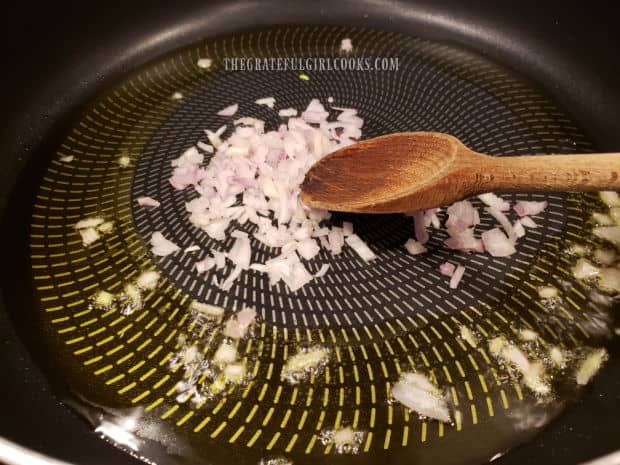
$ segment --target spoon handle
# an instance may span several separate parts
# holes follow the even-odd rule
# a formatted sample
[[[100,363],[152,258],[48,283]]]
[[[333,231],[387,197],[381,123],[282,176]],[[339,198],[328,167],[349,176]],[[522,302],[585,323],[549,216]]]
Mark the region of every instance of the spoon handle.
[[[481,190],[510,192],[517,191],[581,191],[620,190],[620,153],[603,153],[599,154],[542,155],[534,156],[513,156],[499,157],[485,156],[479,160],[479,177]]]

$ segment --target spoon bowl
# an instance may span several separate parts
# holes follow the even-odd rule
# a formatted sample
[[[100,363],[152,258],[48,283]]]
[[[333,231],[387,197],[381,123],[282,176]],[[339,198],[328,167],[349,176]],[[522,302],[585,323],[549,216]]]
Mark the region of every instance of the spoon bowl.
[[[504,192],[527,191],[591,191],[620,189],[620,154],[549,155],[498,157],[482,154],[469,149],[457,137],[437,132],[410,132],[386,135],[357,143],[332,153],[316,163],[308,172],[301,187],[301,200],[310,207],[336,211],[367,213],[393,213],[427,209],[449,204],[467,197],[491,191]]]

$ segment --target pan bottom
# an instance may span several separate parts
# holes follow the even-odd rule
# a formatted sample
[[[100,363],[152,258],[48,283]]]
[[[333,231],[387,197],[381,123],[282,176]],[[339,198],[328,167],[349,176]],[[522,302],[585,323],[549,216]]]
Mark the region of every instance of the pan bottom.
[[[274,130],[282,122],[275,110],[252,103],[257,99],[274,95],[278,108],[305,108],[312,98],[357,109],[365,121],[364,138],[399,131],[431,130],[454,134],[473,150],[500,155],[589,152],[593,147],[573,122],[535,87],[512,72],[464,49],[387,32],[352,28],[293,26],[254,30],[208,40],[165,57],[135,72],[92,103],[54,154],[41,183],[33,209],[30,239],[32,277],[38,298],[35,313],[50,346],[51,362],[61,374],[66,403],[84,416],[100,434],[141,459],[158,463],[256,464],[262,459],[288,458],[296,464],[323,463],[423,463],[468,464],[488,460],[533,436],[578,394],[572,363],[554,373],[554,395],[545,400],[533,394],[511,367],[493,357],[485,341],[499,335],[540,355],[553,346],[579,357],[582,346],[599,346],[609,333],[609,309],[588,299],[588,288],[570,277],[574,259],[564,253],[574,242],[592,245],[590,212],[600,206],[594,195],[557,194],[553,195],[511,194],[508,200],[547,200],[550,206],[519,244],[518,253],[505,259],[449,253],[440,246],[445,237],[436,231],[429,244],[430,253],[412,258],[401,248],[413,229],[402,216],[344,216],[377,253],[377,261],[366,265],[351,253],[319,256],[336,272],[292,294],[255,273],[226,292],[211,283],[213,274],[198,276],[193,267],[217,242],[188,223],[184,204],[193,197],[191,191],[176,191],[169,185],[170,161],[227,121],[215,113],[234,102],[240,105],[238,115],[259,118]],[[186,373],[172,362],[190,343],[208,358],[221,342],[189,311],[192,299],[223,307],[227,312],[248,305],[258,309],[259,322],[252,337],[239,347],[253,379],[197,403],[179,394]],[[284,58],[299,57],[355,58],[360,57],[398,58],[398,69],[375,71],[230,71],[223,65],[232,57]],[[402,372],[413,370],[430,376],[445,392],[454,416],[451,424],[425,419],[389,400],[391,388]],[[99,291],[118,293],[145,270],[158,270],[162,277],[157,288],[145,296],[144,306],[130,315],[113,306],[102,310],[91,299]],[[320,374],[294,386],[279,376],[285,362],[301,348],[317,344],[328,347],[333,355]],[[199,243],[201,252],[158,259],[150,254],[148,242],[154,230],[174,238],[183,248]],[[101,217],[114,222],[114,230],[86,248],[73,225],[85,217]],[[321,441],[325,432],[351,427],[362,436],[357,455],[339,454],[333,443]],[[447,259],[467,266],[467,275],[458,290],[450,290],[436,268]],[[552,303],[540,301],[539,286],[559,288],[561,297]],[[159,199],[162,207],[146,211],[134,201],[143,195]],[[463,326],[474,332],[481,343],[471,344],[461,336]],[[354,50],[346,54],[339,49],[343,38],[351,38]],[[521,341],[521,330],[536,331],[536,341]],[[493,226],[492,218],[482,217],[483,230]],[[212,60],[209,68],[197,65],[204,57]],[[265,248],[262,259],[276,253]]]

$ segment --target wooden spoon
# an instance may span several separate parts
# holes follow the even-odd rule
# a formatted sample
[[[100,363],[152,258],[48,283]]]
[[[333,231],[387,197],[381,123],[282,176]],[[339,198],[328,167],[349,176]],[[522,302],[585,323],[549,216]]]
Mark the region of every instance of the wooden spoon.
[[[304,203],[311,207],[336,211],[372,213],[392,213],[433,208],[486,192],[581,191],[620,190],[620,153],[573,155],[548,155],[497,157],[485,155],[469,149],[453,136],[434,132],[412,132],[387,135],[357,143],[330,154],[315,164],[307,173],[301,188],[301,196]]]

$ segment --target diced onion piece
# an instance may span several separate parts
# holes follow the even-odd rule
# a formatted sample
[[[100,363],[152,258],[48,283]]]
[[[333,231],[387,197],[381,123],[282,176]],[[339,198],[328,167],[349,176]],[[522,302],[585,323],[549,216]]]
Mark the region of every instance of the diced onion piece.
[[[100,232],[105,234],[110,233],[113,229],[114,225],[114,221],[106,221],[98,226],[97,229]]]
[[[222,317],[224,313],[224,308],[217,306],[209,304],[203,303],[195,300],[190,303],[189,308],[210,318],[218,319]]]
[[[513,243],[509,239],[499,228],[494,228],[481,234],[482,241],[487,252],[494,257],[505,257],[517,253]]]
[[[186,149],[181,156],[171,161],[171,167],[183,167],[197,165],[203,163],[204,159],[204,156],[198,152],[198,151],[195,147],[191,147]]]
[[[181,363],[185,365],[191,364],[197,361],[201,358],[201,354],[198,348],[194,345],[188,345],[181,350],[179,354]]]
[[[557,346],[553,346],[549,351],[549,358],[557,368],[562,368],[565,366],[566,361],[566,357],[563,351]]]
[[[329,269],[330,267],[331,266],[327,264],[323,264],[317,273],[313,274],[315,278],[319,278],[325,275]]]
[[[476,348],[478,344],[478,340],[471,330],[467,327],[461,324],[460,329],[460,334],[462,339],[468,343],[471,347]]]
[[[209,393],[213,394],[217,394],[223,392],[226,387],[226,379],[224,373],[224,371],[217,376],[209,386],[208,389]]]
[[[60,161],[65,163],[69,163],[69,162],[73,161],[74,157],[73,155],[65,155],[60,157]]]
[[[201,250],[200,246],[196,245],[192,245],[187,247],[182,251],[185,253],[189,253],[199,251]]]
[[[236,339],[240,339],[246,336],[248,330],[256,318],[256,311],[250,307],[246,307],[240,311],[228,320],[224,329],[224,336]]]
[[[493,216],[500,224],[506,233],[510,242],[514,244],[519,236],[515,230],[513,226],[510,221],[505,214],[498,210],[492,207],[487,207],[485,210]]]
[[[121,294],[121,314],[125,315],[129,315],[142,308],[143,304],[142,293],[140,289],[135,285],[130,283],[125,286],[123,294]]]
[[[372,261],[378,257],[375,254],[361,238],[355,234],[352,234],[345,239],[345,242],[366,262]]]
[[[550,286],[540,286],[538,289],[538,294],[541,299],[551,299],[556,298],[559,296],[559,292],[557,288]]]
[[[216,351],[213,357],[213,362],[219,365],[225,365],[233,363],[237,360],[237,349],[231,344],[224,342],[222,342]]]
[[[227,254],[227,258],[233,262],[237,266],[244,270],[249,269],[251,258],[251,245],[247,234],[240,231],[235,231],[231,233],[231,237],[237,238],[233,246]]]
[[[466,228],[465,230],[456,233],[454,232],[448,231],[451,237],[444,241],[444,244],[449,248],[469,252],[475,252],[482,253],[484,250],[484,246],[482,240],[474,237],[473,228]]]
[[[404,245],[404,247],[410,255],[416,255],[421,254],[427,252],[427,251],[426,247],[419,242],[412,239],[409,239]]]
[[[522,373],[523,377],[523,381],[526,386],[535,393],[542,395],[548,395],[551,391],[551,387],[544,379],[546,375],[543,364],[539,361],[531,362],[529,369]]]
[[[577,385],[587,385],[591,379],[600,369],[603,364],[608,358],[608,354],[605,348],[597,348],[599,349],[594,349],[589,352],[584,360],[578,366],[575,374]]]
[[[462,279],[466,269],[463,265],[458,265],[450,279],[449,286],[452,289],[456,289],[460,283]]]
[[[527,228],[536,229],[538,226],[531,217],[527,216],[524,216],[520,218],[520,223]]]
[[[597,285],[601,290],[614,293],[620,293],[620,270],[616,268],[602,268],[598,275]]]
[[[180,247],[171,241],[165,238],[161,232],[157,231],[152,234],[150,243],[152,247],[151,251],[154,255],[159,256],[167,256],[181,249]]]
[[[489,340],[488,343],[489,352],[493,355],[495,356],[499,356],[500,352],[506,343],[505,337],[499,336]]]
[[[523,378],[523,382],[529,389],[538,394],[542,395],[546,395],[550,393],[551,389],[549,385],[545,380],[545,373],[543,364],[539,361],[530,361],[522,350],[511,343],[507,342],[503,337],[498,337],[489,341],[489,350],[492,354],[501,358],[519,371]]]
[[[353,234],[354,232],[354,230],[353,223],[345,221],[342,224],[342,226],[343,232],[345,236],[349,236]]]
[[[296,109],[292,108],[288,108],[284,109],[281,109],[278,113],[279,116],[282,117],[292,117],[297,116],[298,112]]]
[[[510,210],[510,202],[507,201],[493,193],[486,193],[484,194],[478,195],[478,198],[489,207],[493,207],[499,211],[506,211]]]
[[[426,227],[431,226],[436,229],[440,229],[441,225],[439,218],[437,214],[440,209],[438,208],[434,208],[432,209],[428,209],[424,211],[424,223]]]
[[[219,116],[223,116],[227,117],[232,116],[237,112],[239,107],[238,104],[233,104],[217,112],[218,117]]]
[[[600,270],[585,258],[580,258],[572,269],[573,275],[576,279],[586,279],[594,277],[598,275]]]
[[[331,432],[331,443],[333,443],[338,453],[351,453],[353,454],[357,452],[363,441],[364,436],[363,432],[357,431],[348,426],[343,428],[339,428]]]
[[[137,279],[136,283],[138,287],[144,290],[151,290],[155,289],[157,285],[160,278],[160,274],[155,271],[146,271],[141,274]]]
[[[594,235],[600,238],[608,241],[616,245],[620,245],[620,226],[601,226],[593,228]]]
[[[448,262],[445,262],[440,265],[439,269],[441,274],[450,277],[452,277],[455,271],[456,267],[457,266],[453,264]]]
[[[206,69],[210,68],[212,64],[212,59],[208,58],[201,58],[197,60],[197,65],[199,68]]]
[[[238,278],[243,270],[242,266],[237,265],[221,284],[219,286],[222,290],[227,291],[231,289],[233,284]]]
[[[302,119],[309,123],[315,123],[317,124],[324,120],[328,117],[328,113],[318,99],[313,99],[310,103],[306,109],[301,115]]]
[[[521,217],[526,216],[535,216],[541,213],[546,209],[548,205],[548,201],[518,201],[513,208],[516,213]]]
[[[520,220],[518,220],[513,223],[513,229],[516,236],[518,238],[524,237],[526,235],[526,231],[523,225]]]
[[[226,366],[223,371],[226,381],[232,383],[238,384],[242,382],[246,375],[246,369],[244,364],[240,363],[233,363]]]
[[[330,353],[328,349],[320,346],[310,348],[300,351],[289,359],[282,369],[282,377],[292,384],[295,384],[301,381],[308,373],[316,371],[329,360]]]
[[[319,252],[320,248],[315,239],[309,238],[301,240],[297,244],[297,251],[302,258],[306,260],[310,260],[316,256]]]
[[[530,329],[521,329],[518,334],[520,339],[524,341],[528,341],[530,342],[534,341],[538,339],[538,334],[534,331]]]
[[[345,243],[345,236],[343,228],[332,227],[327,237],[328,241],[329,248],[332,254],[336,255],[340,254],[343,247]]]
[[[289,288],[293,293],[312,280],[313,276],[309,273],[300,261],[298,255],[293,253],[285,254],[284,253],[279,256],[267,261],[264,265],[260,264],[252,264],[251,268],[269,275],[271,285],[275,285],[278,281],[282,280]]]
[[[457,233],[461,233],[470,227],[479,224],[480,220],[478,211],[469,200],[464,200],[462,201],[456,202],[448,207],[446,211],[448,215],[448,219],[445,225],[450,235],[453,236]]]
[[[613,207],[618,206],[620,205],[620,198],[617,192],[611,191],[603,191],[599,192],[600,199],[609,207]]]
[[[109,292],[102,290],[96,293],[93,299],[93,304],[95,307],[105,309],[110,307],[114,304],[115,296]]]
[[[613,221],[614,224],[620,224],[620,207],[613,207],[609,209],[609,215]]]
[[[616,251],[613,249],[596,249],[593,253],[593,259],[597,262],[605,265],[609,265],[613,264],[616,259]]]
[[[95,228],[106,221],[103,218],[99,217],[87,217],[77,222],[74,227],[76,230],[90,228]]]
[[[137,203],[141,206],[153,207],[156,208],[160,206],[160,202],[150,197],[144,196],[136,199]]]
[[[171,99],[174,100],[179,100],[183,99],[183,95],[182,93],[177,91],[178,92],[174,92],[171,96]]]
[[[198,141],[196,144],[197,148],[198,148],[207,153],[210,154],[214,153],[214,147],[201,141]]]
[[[79,229],[78,231],[81,237],[83,246],[87,247],[95,242],[100,239],[101,235],[94,227],[88,227],[90,228]]]
[[[571,244],[567,251],[570,254],[582,257],[587,255],[590,253],[589,248],[580,244]]]
[[[597,225],[600,226],[610,226],[615,224],[615,221],[609,215],[601,213],[595,212],[593,213],[592,214],[592,218]]]
[[[340,50],[344,52],[350,52],[353,50],[353,46],[350,38],[346,38],[341,40]]]
[[[426,229],[424,215],[424,211],[417,211],[413,213],[414,225],[415,235],[417,240],[420,244],[424,244],[428,241],[429,237]]]
[[[118,158],[118,163],[121,167],[125,168],[130,166],[131,162],[131,160],[128,156],[124,155]]]
[[[273,97],[267,97],[259,99],[258,99],[254,102],[259,105],[264,105],[270,108],[273,108],[275,104],[275,98]]]
[[[424,376],[416,373],[403,373],[398,381],[392,386],[391,393],[393,398],[408,408],[423,416],[445,422],[450,422],[451,418],[446,402],[437,388]]]

